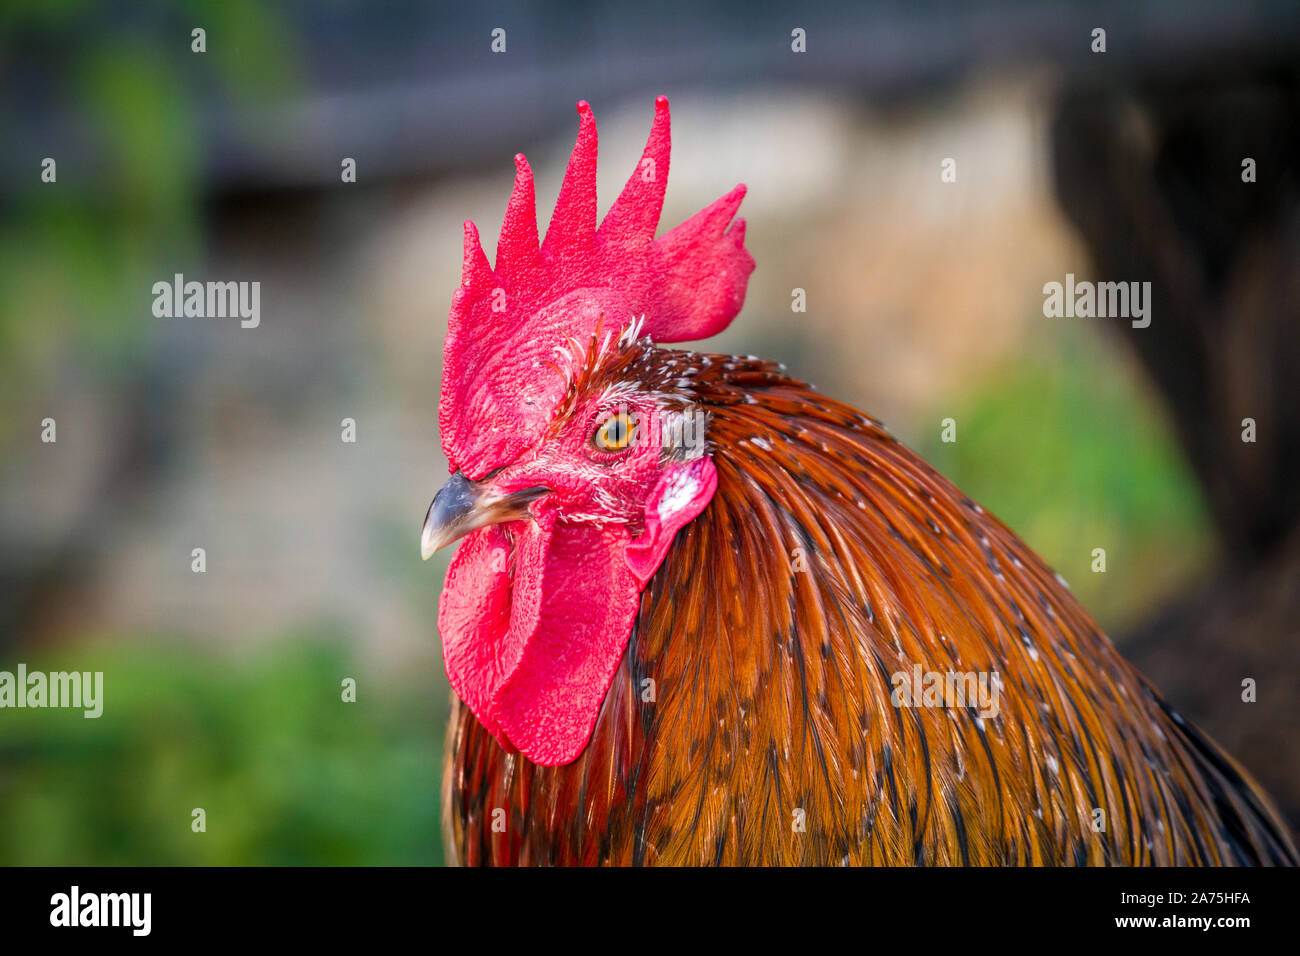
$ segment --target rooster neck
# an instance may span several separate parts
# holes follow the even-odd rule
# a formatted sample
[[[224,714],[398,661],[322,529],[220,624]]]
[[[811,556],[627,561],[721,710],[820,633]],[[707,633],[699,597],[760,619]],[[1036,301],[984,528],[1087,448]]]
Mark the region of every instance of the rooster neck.
[[[1245,773],[1177,715],[1117,652],[1055,574],[1012,533],[866,416],[787,377],[774,365],[747,358],[670,353],[689,370],[688,396],[709,411],[709,448],[718,472],[718,490],[706,510],[682,531],[644,593],[636,625],[586,751],[571,765],[544,769],[503,751],[462,706],[453,713],[446,784],[448,836],[463,862],[586,863],[1143,864],[1286,862],[1296,859],[1284,827]],[[972,691],[958,706],[899,700],[899,689],[928,676],[973,675],[976,683],[938,682]]]

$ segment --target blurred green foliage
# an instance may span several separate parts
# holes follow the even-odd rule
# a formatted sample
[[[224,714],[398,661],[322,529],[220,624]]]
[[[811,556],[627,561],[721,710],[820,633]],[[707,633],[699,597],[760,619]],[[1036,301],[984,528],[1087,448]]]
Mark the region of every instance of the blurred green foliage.
[[[1074,593],[1102,625],[1114,633],[1160,602],[1159,598],[1208,567],[1212,554],[1212,531],[1199,491],[1151,391],[1116,351],[1087,329],[1067,327],[1043,346],[964,396],[955,442],[943,442],[937,428],[923,439],[917,449],[946,476],[1015,531],[1068,581]],[[1094,548],[1106,549],[1106,573],[1092,571]],[[932,419],[938,421],[951,412],[938,409]]]
[[[29,163],[0,220],[0,404],[9,405],[21,394],[46,382],[51,360],[71,343],[86,372],[108,381],[129,379],[144,346],[153,283],[201,259],[204,252],[200,103],[226,102],[244,107],[291,96],[299,89],[301,69],[291,34],[273,10],[252,0],[195,0],[188,3],[148,0],[135,5],[132,16],[87,2],[23,2],[0,5],[0,64],[27,51],[57,47],[74,69],[30,76],[23,88],[0,91],[0,134],[20,111],[31,110],[29,84],[58,100],[77,104],[77,115],[60,117],[50,130],[82,133],[73,152],[49,149],[58,166],[56,183],[42,182],[41,156],[19,157]],[[190,31],[200,25],[207,31],[207,53],[192,53]],[[0,443],[20,424],[10,416],[0,416]]]
[[[268,647],[249,660],[205,654],[195,647],[99,641],[23,659],[30,670],[103,670],[103,716],[88,720],[80,710],[5,709],[0,726],[0,864],[179,865],[440,864],[440,753],[447,703],[442,691],[399,687],[357,673],[357,665],[329,643],[303,636]],[[342,701],[342,679],[357,677],[357,702]],[[191,832],[193,808],[206,810],[206,833]]]

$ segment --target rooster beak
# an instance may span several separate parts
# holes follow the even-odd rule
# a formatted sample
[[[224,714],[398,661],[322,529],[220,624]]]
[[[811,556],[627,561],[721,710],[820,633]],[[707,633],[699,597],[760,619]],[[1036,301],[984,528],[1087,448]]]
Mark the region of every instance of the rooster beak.
[[[457,471],[438,491],[428,510],[421,533],[421,556],[425,561],[437,550],[474,531],[492,524],[521,519],[529,516],[528,507],[532,502],[549,493],[551,489],[539,486],[503,495],[487,484],[470,481],[461,471]]]

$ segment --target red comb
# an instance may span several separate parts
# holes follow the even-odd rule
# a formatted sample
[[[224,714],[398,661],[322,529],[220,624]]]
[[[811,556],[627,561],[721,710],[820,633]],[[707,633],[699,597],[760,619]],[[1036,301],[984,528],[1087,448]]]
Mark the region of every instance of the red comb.
[[[668,342],[706,338],[724,329],[740,310],[753,261],[744,247],[744,220],[733,219],[746,190],[742,184],[656,241],[667,179],[671,142],[668,100],[659,96],[652,128],[640,162],[602,223],[597,229],[596,182],[597,132],[591,109],[585,101],[578,102],[579,131],[545,239],[539,244],[532,173],[525,157],[517,154],[515,183],[500,235],[495,271],[489,264],[473,224],[466,221],[462,284],[453,297],[445,349],[440,419],[444,449],[451,464],[473,478],[513,460],[536,439],[564,388],[561,379],[544,371],[556,348],[575,338],[584,343],[598,328],[616,335],[636,318],[645,317],[641,333]]]

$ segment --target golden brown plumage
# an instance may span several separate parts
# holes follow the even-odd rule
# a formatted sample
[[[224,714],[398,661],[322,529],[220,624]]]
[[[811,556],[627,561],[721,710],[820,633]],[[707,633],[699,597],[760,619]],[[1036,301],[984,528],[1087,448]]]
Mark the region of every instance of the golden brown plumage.
[[[463,704],[455,702],[447,745],[444,803],[448,854],[467,864],[1294,864],[1298,858],[1285,826],[1247,774],[1173,710],[1118,653],[1056,575],[1013,534],[870,419],[757,360],[661,350],[643,343],[627,347],[586,386],[631,380],[709,411],[708,439],[719,485],[705,511],[683,529],[644,592],[634,630],[585,751],[568,766],[540,767],[500,746]],[[901,707],[892,704],[893,676],[919,665],[924,672],[997,672],[1001,683],[999,714],[981,721],[973,708]]]

